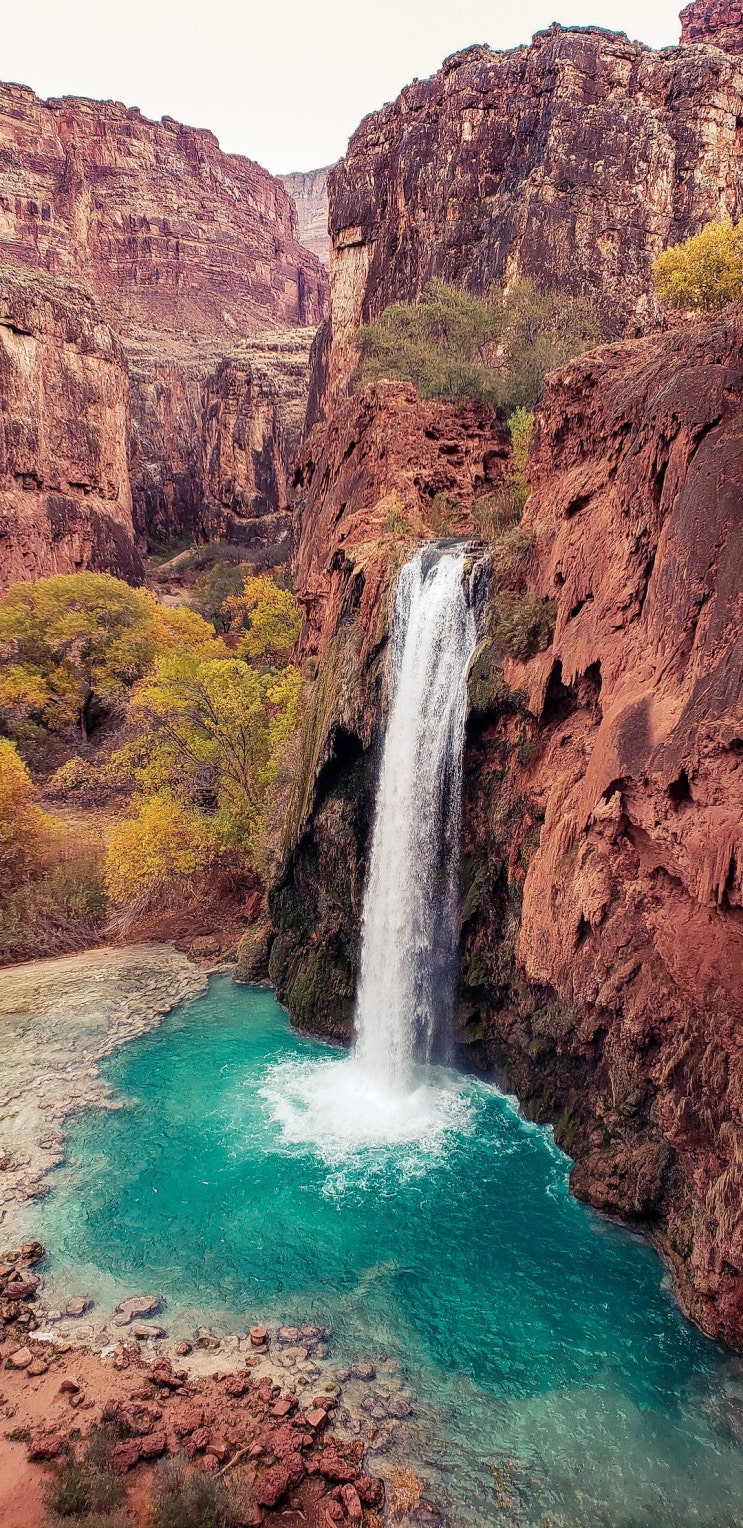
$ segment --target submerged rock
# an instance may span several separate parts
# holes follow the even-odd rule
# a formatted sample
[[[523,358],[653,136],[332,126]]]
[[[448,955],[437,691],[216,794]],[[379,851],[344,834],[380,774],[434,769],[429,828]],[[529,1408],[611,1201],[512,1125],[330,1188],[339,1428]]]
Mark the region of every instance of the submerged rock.
[[[155,1314],[161,1309],[162,1299],[157,1296],[149,1296],[139,1295],[127,1298],[117,1306],[115,1320],[117,1325],[124,1323],[128,1324],[136,1317],[147,1317]]]

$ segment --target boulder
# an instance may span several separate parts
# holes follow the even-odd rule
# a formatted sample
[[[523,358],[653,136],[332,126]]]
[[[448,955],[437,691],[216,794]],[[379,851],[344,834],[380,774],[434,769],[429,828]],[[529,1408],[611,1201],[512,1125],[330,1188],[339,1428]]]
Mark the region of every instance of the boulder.
[[[116,1307],[115,1319],[117,1324],[128,1324],[135,1318],[146,1318],[156,1314],[161,1309],[162,1299],[157,1296],[138,1295],[127,1298]]]
[[[30,1349],[26,1345],[16,1350],[10,1355],[9,1362],[10,1366],[17,1370],[27,1370],[33,1361],[33,1355]]]

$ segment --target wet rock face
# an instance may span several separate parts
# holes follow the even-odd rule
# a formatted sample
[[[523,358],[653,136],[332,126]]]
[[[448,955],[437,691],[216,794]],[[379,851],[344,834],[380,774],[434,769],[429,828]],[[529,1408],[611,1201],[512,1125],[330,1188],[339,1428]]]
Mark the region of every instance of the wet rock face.
[[[419,542],[446,533],[442,513],[460,534],[476,534],[472,501],[501,481],[507,458],[507,434],[489,407],[420,401],[410,386],[381,384],[352,396],[308,436],[299,459],[297,481],[295,588],[306,615],[297,653],[307,676],[315,676],[299,742],[286,820],[285,864],[271,898],[275,935],[268,970],[279,995],[300,1026],[344,1040],[351,1035],[360,917],[375,778],[375,741],[383,698],[386,653],[397,570]]]
[[[738,0],[693,0],[680,14],[682,30],[681,41],[689,44],[706,43],[733,54],[743,54],[743,7]]]
[[[434,275],[480,294],[496,283],[523,277],[597,299],[611,333],[634,332],[652,327],[658,316],[652,292],[651,263],[664,247],[697,231],[707,220],[743,213],[743,162],[740,155],[740,121],[743,116],[743,63],[708,47],[677,47],[659,52],[597,28],[566,30],[554,25],[525,47],[498,54],[479,46],[451,57],[431,79],[412,83],[393,103],[364,119],[329,178],[335,372],[343,381],[349,372],[344,348],[356,326],[394,300],[413,298]]]
[[[672,1263],[684,1303],[706,1331],[743,1345],[743,1069],[739,1039],[743,1010],[743,883],[741,879],[743,676],[740,635],[743,606],[743,307],[673,333],[600,350],[550,377],[538,415],[525,526],[533,536],[528,587],[555,600],[557,619],[552,647],[529,662],[505,664],[507,687],[471,721],[465,785],[464,854],[465,895],[459,1034],[471,1057],[500,1066],[539,1118],[556,1120],[558,1138],[576,1159],[573,1187],[598,1208],[649,1223]]]
[[[0,592],[16,581],[87,569],[109,571],[137,583],[143,579],[142,563],[135,547],[127,459],[129,391],[126,361],[122,346],[88,294],[68,283],[0,267]]]

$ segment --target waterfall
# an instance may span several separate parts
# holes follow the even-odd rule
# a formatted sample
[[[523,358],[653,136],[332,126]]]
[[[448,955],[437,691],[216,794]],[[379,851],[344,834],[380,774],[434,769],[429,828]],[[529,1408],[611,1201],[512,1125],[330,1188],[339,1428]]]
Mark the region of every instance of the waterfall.
[[[476,642],[475,618],[464,581],[464,550],[444,552],[424,547],[403,569],[399,577],[392,642],[391,704],[384,743],[373,830],[370,869],[363,910],[360,977],[357,997],[355,1059],[362,1066],[399,1085],[409,1080],[415,1061],[430,1061],[435,1046],[440,1053],[449,1035],[457,929],[462,758],[466,710],[466,673]]]
[[[274,1064],[261,1091],[289,1147],[312,1148],[332,1165],[360,1155],[374,1172],[380,1163],[380,1147],[406,1147],[405,1170],[422,1170],[450,1131],[467,1128],[469,1109],[454,1078],[428,1064],[445,1058],[450,1031],[458,921],[459,843],[467,668],[476,644],[476,622],[465,574],[465,549],[428,546],[416,553],[399,575],[393,626],[389,714],[383,748],[362,921],[361,956],[352,1054],[342,1061]]]

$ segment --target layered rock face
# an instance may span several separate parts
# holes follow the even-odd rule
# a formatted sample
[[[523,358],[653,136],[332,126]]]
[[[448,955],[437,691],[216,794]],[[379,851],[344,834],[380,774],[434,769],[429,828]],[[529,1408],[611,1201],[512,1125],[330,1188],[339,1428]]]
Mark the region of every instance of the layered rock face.
[[[175,533],[226,540],[251,548],[288,540],[290,527],[288,468],[295,455],[306,392],[309,343],[300,335],[293,350],[282,343],[278,367],[257,342],[256,353],[246,343],[237,355],[220,361],[189,360],[186,353],[158,360],[136,352],[130,354],[132,409],[131,473],[135,527],[141,540],[151,534],[165,542]]]
[[[247,158],[223,154],[213,134],[184,127],[168,118],[157,124],[118,103],[68,99],[44,102],[23,86],[0,85],[0,237],[4,259],[29,275],[36,270],[88,287],[121,339],[131,374],[131,423],[121,440],[130,439],[134,529],[140,546],[151,536],[225,536],[263,546],[288,533],[287,481],[299,437],[307,397],[309,346],[327,301],[327,272],[299,240],[296,208],[281,183]],[[283,525],[257,523],[281,515]],[[213,466],[230,458],[228,472]]]
[[[490,408],[420,401],[411,387],[384,383],[348,400],[328,425],[311,431],[301,454],[297,471],[299,544],[295,572],[296,594],[306,613],[297,655],[308,678],[314,677],[296,758],[292,763],[292,786],[286,817],[283,873],[271,899],[276,934],[271,951],[270,976],[297,1023],[343,1039],[350,1036],[367,839],[372,815],[376,734],[383,704],[384,663],[397,571],[419,541],[441,533],[451,523],[474,533],[475,525],[467,506],[502,480],[508,453],[507,434]]]
[[[167,117],[157,124],[117,102],[96,102],[77,98],[43,101],[25,86],[0,85],[0,234],[8,260],[85,281],[123,332],[128,324],[154,329],[229,335],[254,328],[257,316],[288,325],[316,325],[324,315],[325,277],[320,265],[299,243],[295,208],[281,183],[252,161],[222,152],[213,133],[184,126]]]
[[[354,328],[394,300],[414,298],[432,276],[440,277],[476,293],[520,277],[594,298],[602,308],[608,333],[640,332],[654,325],[659,317],[652,292],[651,263],[663,248],[696,232],[708,220],[743,214],[743,164],[740,123],[743,119],[743,62],[708,46],[678,47],[656,52],[623,36],[592,28],[568,31],[556,26],[536,35],[530,46],[500,54],[478,46],[451,57],[431,79],[409,85],[394,102],[366,118],[351,139],[347,154],[329,174],[334,378],[342,390],[354,355],[348,350]]]
[[[120,341],[102,318],[91,297],[81,289],[51,278],[25,274],[0,266],[0,592],[16,581],[87,569],[110,572],[140,583],[144,572],[134,542],[127,455],[129,390],[126,360]]]
[[[743,675],[739,634],[743,615],[743,308],[671,332],[603,348],[551,376],[538,412],[529,504],[521,527],[492,551],[490,626],[473,661],[465,772],[461,983],[457,1007],[458,1041],[470,1063],[501,1074],[574,1157],[573,1188],[598,1208],[649,1225],[673,1267],[683,1303],[706,1331],[743,1346],[743,880]],[[461,533],[472,532],[472,502],[502,470],[504,443],[497,428],[388,384],[347,401],[308,446],[297,572],[306,618],[300,649],[313,683],[288,820],[285,868],[273,898],[272,974],[296,1021],[339,1036],[350,1033],[358,935],[394,574],[414,541],[437,532],[431,490],[443,465]],[[545,652],[518,658],[507,653],[534,651],[519,634],[534,606],[551,614],[555,632]]]
[[[298,216],[299,236],[303,245],[312,252],[328,267],[330,255],[330,239],[328,229],[328,176],[332,167],[305,172],[297,172],[279,177],[290,196],[294,199]]]
[[[738,0],[693,0],[680,14],[682,28],[681,39],[682,43],[708,43],[732,54],[743,54],[743,7]]]

